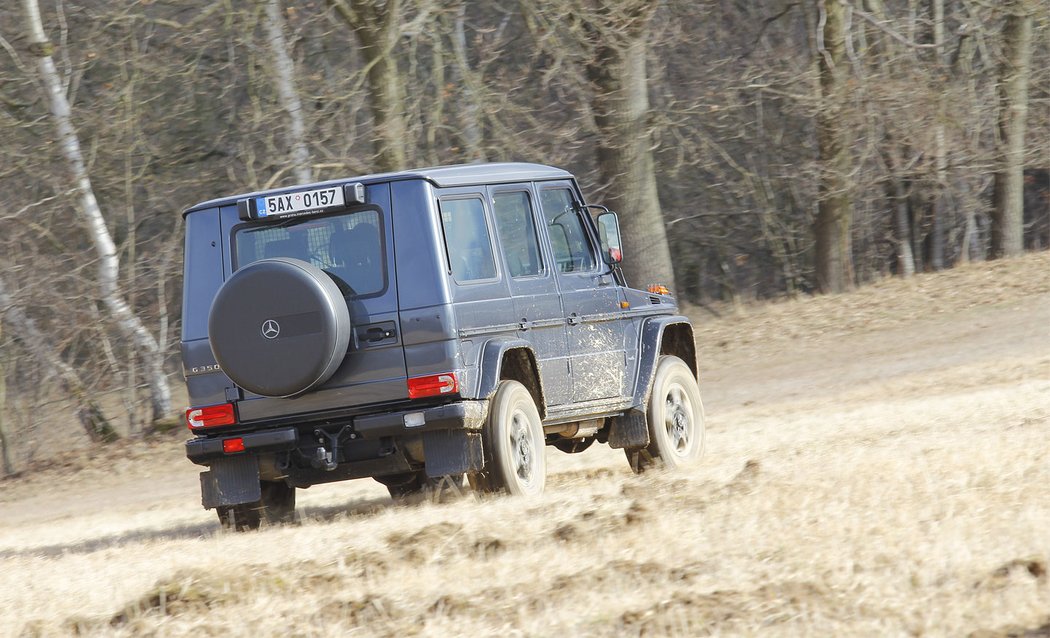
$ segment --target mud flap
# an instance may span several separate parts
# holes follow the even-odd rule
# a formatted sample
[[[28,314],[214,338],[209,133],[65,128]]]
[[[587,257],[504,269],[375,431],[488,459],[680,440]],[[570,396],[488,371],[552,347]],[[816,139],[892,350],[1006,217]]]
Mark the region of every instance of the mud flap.
[[[632,409],[622,415],[610,418],[608,445],[612,448],[642,448],[648,446],[650,442],[648,427],[645,413],[639,410]]]
[[[464,430],[438,430],[424,433],[423,438],[426,476],[433,478],[449,475],[454,475],[481,470],[484,466],[484,455],[480,433]]]
[[[202,493],[202,504],[204,508],[211,509],[219,506],[234,505],[257,502],[261,499],[261,488],[258,461],[254,456],[247,455],[214,460],[210,466],[210,471],[200,473],[200,478]]]

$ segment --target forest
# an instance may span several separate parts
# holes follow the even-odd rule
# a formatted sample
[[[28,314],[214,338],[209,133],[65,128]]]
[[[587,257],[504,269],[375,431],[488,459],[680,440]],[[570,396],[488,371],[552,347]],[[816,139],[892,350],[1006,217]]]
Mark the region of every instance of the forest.
[[[1043,0],[566,0],[555,2],[432,0],[222,0],[196,3],[183,0],[21,0],[0,10],[0,422],[1,475],[48,451],[43,414],[66,414],[93,442],[139,434],[176,413],[171,391],[182,375],[178,354],[182,265],[181,211],[198,201],[239,192],[416,167],[483,161],[530,161],[558,166],[577,174],[589,199],[620,213],[629,284],[667,283],[682,302],[721,312],[735,304],[780,297],[842,292],[886,277],[903,277],[1050,247],[1050,6]]]

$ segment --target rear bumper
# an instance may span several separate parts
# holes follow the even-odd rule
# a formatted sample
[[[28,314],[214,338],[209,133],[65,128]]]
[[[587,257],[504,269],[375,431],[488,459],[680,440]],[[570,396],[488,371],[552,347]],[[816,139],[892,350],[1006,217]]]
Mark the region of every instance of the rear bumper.
[[[363,439],[377,439],[383,437],[395,437],[444,430],[480,430],[486,415],[487,401],[463,401],[437,406],[358,416],[351,420],[352,431]],[[200,437],[186,441],[186,457],[197,465],[208,465],[211,460],[244,454],[288,451],[296,449],[299,443],[299,428],[293,426],[243,433],[231,433],[210,438]],[[223,453],[223,441],[229,438],[242,438],[245,452],[230,454]]]

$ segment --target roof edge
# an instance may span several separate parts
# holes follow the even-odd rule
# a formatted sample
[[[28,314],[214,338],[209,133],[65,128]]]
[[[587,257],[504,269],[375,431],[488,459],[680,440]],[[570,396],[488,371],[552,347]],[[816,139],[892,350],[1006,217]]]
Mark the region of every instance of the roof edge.
[[[420,168],[401,171],[356,176],[237,194],[204,201],[184,209],[183,216],[202,209],[235,204],[238,200],[354,182],[369,184],[417,179],[424,179],[439,187],[450,187],[540,180],[571,179],[574,175],[562,169],[542,164],[521,162],[462,164]]]

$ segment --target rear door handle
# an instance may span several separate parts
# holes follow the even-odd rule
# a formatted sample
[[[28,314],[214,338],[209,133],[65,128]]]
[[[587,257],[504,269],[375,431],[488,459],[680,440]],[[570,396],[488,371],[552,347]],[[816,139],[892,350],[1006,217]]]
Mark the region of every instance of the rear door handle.
[[[356,330],[357,338],[360,343],[371,344],[376,344],[384,342],[391,342],[396,340],[396,324],[392,321],[387,321],[369,325],[356,326]]]
[[[581,320],[577,313],[573,313],[568,316],[567,321],[569,325],[578,325]]]
[[[394,330],[387,330],[377,327],[372,327],[367,330],[366,334],[368,342],[375,342],[394,337]]]

